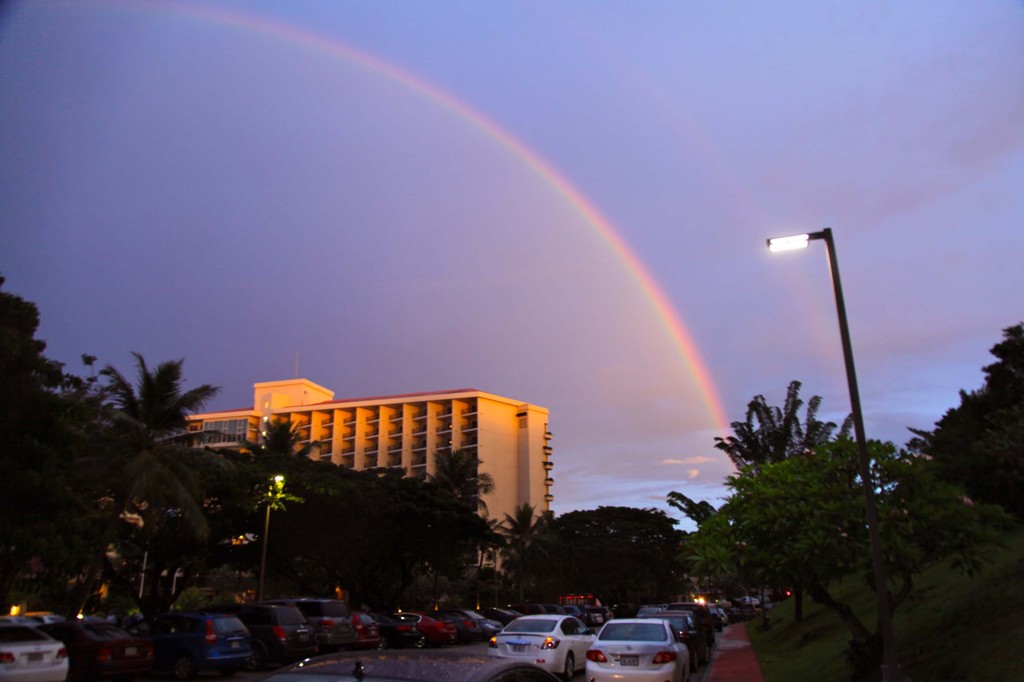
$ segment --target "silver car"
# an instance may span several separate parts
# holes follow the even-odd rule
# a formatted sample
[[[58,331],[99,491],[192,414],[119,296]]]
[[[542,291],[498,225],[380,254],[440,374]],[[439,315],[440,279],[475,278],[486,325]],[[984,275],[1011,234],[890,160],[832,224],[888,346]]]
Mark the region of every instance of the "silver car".
[[[512,621],[498,634],[491,638],[488,651],[491,656],[513,659],[532,663],[552,673],[561,675],[568,682],[577,671],[584,669],[586,652],[595,639],[593,632],[576,617],[552,614],[525,616]]]
[[[586,653],[586,679],[590,682],[659,682],[667,680],[674,682],[690,682],[690,670],[688,649],[669,622],[655,618],[617,619],[606,624],[599,633],[595,642]]]

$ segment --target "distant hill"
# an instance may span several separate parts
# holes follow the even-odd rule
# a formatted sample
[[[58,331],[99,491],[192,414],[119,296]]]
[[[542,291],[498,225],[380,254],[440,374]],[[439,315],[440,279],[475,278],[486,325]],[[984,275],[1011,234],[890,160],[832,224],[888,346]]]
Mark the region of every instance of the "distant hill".
[[[956,679],[960,682],[1007,682],[1024,680],[1024,530],[1019,529],[1007,536],[1007,548],[990,552],[991,563],[972,579],[944,564],[931,567],[916,579],[914,595],[894,613],[894,627],[898,653],[905,675],[914,682]],[[767,682],[847,682],[852,676],[844,658],[850,636],[835,614],[805,598],[803,622],[794,622],[792,599],[781,603],[770,612],[772,625],[766,632],[758,630],[759,620],[748,622],[747,627]],[[874,623],[875,599],[861,578],[849,578],[834,591],[838,599],[852,603],[866,623]]]

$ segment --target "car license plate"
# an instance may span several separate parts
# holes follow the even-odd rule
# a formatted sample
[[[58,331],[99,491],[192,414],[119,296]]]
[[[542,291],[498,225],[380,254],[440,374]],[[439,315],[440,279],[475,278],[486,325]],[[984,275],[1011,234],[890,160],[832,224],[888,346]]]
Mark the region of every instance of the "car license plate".
[[[309,637],[308,633],[299,633],[299,640],[302,641],[307,641]]]
[[[129,647],[125,647],[124,653],[126,657],[133,657],[138,655],[137,647],[131,646],[127,646]]]
[[[27,656],[28,661],[36,662],[37,661],[41,661],[43,657],[43,652],[30,652]]]
[[[619,657],[619,662],[621,666],[626,667],[638,667],[638,655],[623,655]]]
[[[509,646],[514,653],[524,653],[528,651],[528,645],[524,644],[514,644]]]
[[[230,647],[233,648],[240,648],[240,642],[236,640],[237,641],[231,641],[230,643]]]

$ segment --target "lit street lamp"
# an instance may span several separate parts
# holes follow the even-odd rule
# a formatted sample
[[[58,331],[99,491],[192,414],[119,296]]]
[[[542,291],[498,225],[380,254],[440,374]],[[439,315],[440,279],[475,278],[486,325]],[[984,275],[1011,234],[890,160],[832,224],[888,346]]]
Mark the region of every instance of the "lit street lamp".
[[[281,475],[276,475],[271,480],[270,487],[265,498],[266,506],[265,524],[263,537],[257,596],[257,601],[262,601],[264,592],[264,582],[267,550],[269,535],[270,514],[272,509],[277,508],[281,505],[281,500],[285,497],[283,492],[284,488],[284,477]]]
[[[831,228],[817,232],[767,240],[770,251],[781,251],[806,248],[810,240],[825,240],[835,295],[857,446],[865,507],[878,609],[878,616],[883,642],[883,662],[881,668],[883,682],[897,682],[904,679],[899,667],[889,605],[887,575],[884,563],[875,494],[870,468],[870,463],[849,331],[834,242]]]

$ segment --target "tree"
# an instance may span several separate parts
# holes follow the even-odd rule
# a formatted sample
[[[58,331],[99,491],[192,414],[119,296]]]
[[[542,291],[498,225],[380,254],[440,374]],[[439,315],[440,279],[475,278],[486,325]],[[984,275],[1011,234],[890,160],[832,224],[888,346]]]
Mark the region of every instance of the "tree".
[[[851,658],[855,663],[855,676],[878,669],[882,653],[881,634],[860,620],[848,604],[839,601],[830,591],[830,586],[849,574],[862,574],[870,589],[886,589],[893,613],[912,594],[915,575],[936,561],[949,560],[970,576],[982,569],[984,548],[998,542],[1009,518],[997,507],[974,503],[959,488],[938,478],[935,463],[878,441],[869,442],[873,479],[878,487],[878,512],[890,586],[873,586],[856,447],[852,441],[845,439],[818,447],[813,453],[763,466],[756,476],[740,474],[726,479],[732,495],[712,520],[691,537],[688,549],[695,562],[708,570],[742,573],[770,584],[795,579],[805,586],[812,598],[835,612],[851,633]]]
[[[314,441],[308,441],[301,432],[301,426],[288,419],[279,419],[275,419],[266,423],[260,435],[260,440],[254,443],[247,441],[243,441],[243,448],[254,454],[284,457],[308,458],[319,443]]]
[[[1019,517],[1024,516],[1024,497],[1020,494],[1024,481],[1024,323],[1003,330],[1003,340],[990,350],[998,360],[982,369],[985,375],[984,385],[974,392],[960,391],[960,405],[947,411],[932,432],[910,429],[918,436],[910,442],[910,447],[935,459],[945,479],[963,484],[971,497],[978,500],[998,504]]]
[[[514,510],[513,514],[506,514],[500,530],[506,541],[504,554],[512,566],[521,604],[525,599],[525,585],[528,577],[527,569],[534,555],[546,553],[543,544],[543,535],[547,527],[543,515],[537,515],[534,507],[526,502]]]
[[[129,545],[157,540],[165,526],[176,528],[173,538],[205,541],[209,526],[202,508],[203,500],[194,471],[200,460],[209,463],[217,457],[188,446],[187,414],[198,410],[220,390],[208,384],[183,391],[183,360],[162,362],[151,371],[141,355],[134,352],[137,374],[134,384],[109,364],[101,373],[108,381],[106,388],[110,407],[110,440],[106,449],[83,462],[93,476],[92,482],[103,503],[108,525],[122,533],[122,539]],[[115,573],[107,546],[97,548],[97,555],[79,586],[79,599],[84,603],[99,575],[99,568],[106,564],[108,572]],[[155,579],[148,581],[151,599],[146,603],[152,611],[169,604],[167,596],[159,596],[160,584]],[[179,565],[167,569],[172,575],[177,573]],[[150,569],[158,576],[158,565]]]
[[[678,556],[685,534],[674,527],[678,522],[660,510],[624,507],[602,506],[595,510],[573,511],[557,517],[552,525],[559,542],[559,561],[566,573],[566,590],[576,592],[589,592],[599,595],[605,603],[647,603],[665,600],[671,595],[683,592],[683,568]]]
[[[723,438],[715,437],[716,448],[726,453],[739,471],[750,466],[756,469],[767,464],[776,463],[811,450],[817,446],[833,439],[834,434],[840,437],[848,436],[853,424],[848,417],[836,434],[837,425],[832,422],[822,422],[816,418],[822,400],[821,396],[813,396],[808,403],[806,412],[802,423],[799,414],[803,402],[799,395],[802,383],[794,380],[789,384],[784,404],[781,408],[769,406],[763,395],[757,395],[748,404],[745,421],[730,423],[735,435]]]
[[[91,518],[91,511],[78,494],[73,457],[99,441],[92,435],[99,408],[94,385],[64,373],[61,365],[44,357],[45,343],[35,338],[40,319],[35,304],[0,290],[0,374],[5,385],[0,393],[0,603],[6,608],[16,587],[43,594],[50,608],[59,608],[68,579],[77,574],[85,558],[91,555],[91,545],[104,537]],[[0,276],[0,289],[6,280]]]
[[[730,424],[735,435],[724,438],[716,437],[716,448],[725,452],[739,471],[754,476],[766,465],[776,463],[811,452],[816,446],[829,442],[834,436],[848,438],[852,427],[852,419],[847,417],[840,428],[834,422],[822,422],[816,418],[822,400],[821,396],[814,396],[809,400],[803,422],[798,414],[804,403],[799,395],[801,382],[794,380],[788,386],[784,404],[781,408],[769,406],[763,395],[756,395],[748,405],[745,421]],[[795,618],[802,620],[803,585],[795,578],[791,583],[794,590]]]
[[[681,511],[699,527],[713,516],[716,510],[713,505],[704,500],[697,502],[683,494],[672,490],[667,496],[667,501],[669,505]]]
[[[435,472],[429,476],[430,480],[452,495],[455,499],[469,503],[486,516],[488,510],[483,496],[494,491],[495,485],[493,477],[488,473],[479,471],[482,462],[473,451],[457,450],[443,451],[435,453]]]

